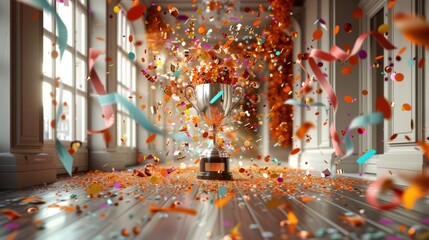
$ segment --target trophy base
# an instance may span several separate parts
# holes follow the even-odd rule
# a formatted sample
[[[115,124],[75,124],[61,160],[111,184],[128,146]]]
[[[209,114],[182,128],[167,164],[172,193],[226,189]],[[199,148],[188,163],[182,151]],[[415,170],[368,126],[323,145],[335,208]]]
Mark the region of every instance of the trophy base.
[[[229,158],[227,157],[217,157],[211,156],[213,157],[202,157],[200,160],[200,171],[197,176],[197,179],[206,180],[233,180],[233,177],[231,172],[229,172]]]

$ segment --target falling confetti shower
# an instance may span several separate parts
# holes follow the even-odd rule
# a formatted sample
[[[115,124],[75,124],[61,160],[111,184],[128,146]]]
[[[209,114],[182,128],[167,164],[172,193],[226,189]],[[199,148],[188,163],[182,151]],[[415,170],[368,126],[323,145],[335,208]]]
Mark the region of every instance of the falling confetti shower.
[[[128,12],[109,0],[107,5],[113,12],[112,19],[124,13],[129,22],[143,21],[147,33],[143,39],[138,36],[123,36],[131,45],[140,46],[146,43],[144,52],[126,52],[128,59],[139,64],[139,72],[150,87],[164,95],[163,99],[150,106],[134,104],[129,96],[108,92],[98,77],[105,73],[96,72],[94,66],[97,62],[114,60],[99,50],[89,49],[90,82],[103,109],[104,129],[88,130],[88,134],[102,134],[107,144],[111,139],[109,130],[115,123],[114,104],[121,105],[148,135],[140,144],[152,144],[160,139],[159,135],[166,137],[165,149],[173,144],[178,150],[165,151],[164,155],[174,156],[176,165],[159,165],[161,156],[157,154],[139,153],[137,159],[144,167],[131,170],[105,172],[98,170],[70,178],[67,183],[61,182],[56,185],[67,184],[67,189],[55,189],[70,198],[66,200],[46,200],[36,196],[27,196],[19,201],[21,205],[31,205],[18,211],[5,204],[0,211],[7,220],[5,227],[11,240],[20,232],[19,220],[28,215],[48,211],[60,211],[66,214],[80,214],[101,220],[107,217],[108,212],[93,215],[93,211],[108,209],[132,202],[146,210],[139,218],[148,223],[156,215],[166,219],[172,212],[178,216],[199,217],[205,215],[179,196],[173,201],[166,200],[181,190],[195,193],[194,202],[210,204],[221,210],[236,205],[246,207],[253,194],[243,194],[237,189],[244,189],[264,197],[262,205],[270,211],[279,211],[283,217],[278,226],[287,229],[287,233],[305,239],[319,237],[341,238],[322,229],[318,232],[311,232],[303,227],[298,208],[291,206],[304,206],[321,202],[317,194],[335,194],[336,190],[355,192],[354,184],[370,184],[367,191],[359,190],[358,194],[372,207],[385,211],[401,207],[412,211],[429,192],[427,170],[418,176],[398,176],[410,182],[407,188],[398,188],[391,177],[382,177],[373,182],[336,177],[331,173],[344,174],[343,168],[327,169],[313,176],[311,171],[294,170],[281,166],[283,159],[257,153],[254,148],[261,139],[257,129],[267,118],[273,147],[288,146],[290,150],[284,152],[290,156],[300,155],[306,149],[293,141],[312,142],[312,129],[328,127],[336,157],[341,161],[354,154],[353,140],[365,135],[369,126],[390,121],[395,108],[404,113],[415,113],[417,107],[411,102],[394,102],[380,95],[373,104],[375,111],[351,117],[347,128],[337,130],[330,119],[320,119],[323,112],[336,114],[339,107],[355,106],[361,97],[368,98],[374,94],[364,88],[353,94],[342,95],[334,90],[324,69],[334,62],[341,62],[340,75],[345,78],[356,73],[356,66],[370,55],[362,47],[367,38],[374,38],[385,51],[396,49],[384,36],[397,28],[410,43],[429,48],[428,23],[423,17],[404,13],[394,14],[393,26],[382,24],[369,32],[361,33],[352,46],[332,46],[330,51],[315,48],[312,44],[332,35],[356,33],[359,29],[355,23],[344,22],[331,24],[332,28],[321,18],[315,19],[310,38],[305,40],[310,47],[296,56],[292,54],[293,43],[302,34],[289,26],[293,1],[271,0],[269,7],[245,8],[240,16],[233,15],[234,2],[225,7],[218,1],[209,1],[202,7],[191,0],[193,13],[183,13],[175,5],[161,6],[155,2],[149,5],[135,0]],[[239,159],[245,154],[254,154],[250,163],[233,160],[234,174],[244,180],[224,184],[210,183],[199,186],[204,190],[197,192],[189,179],[197,169],[199,148],[212,138],[203,121],[193,114],[184,97],[186,85],[217,83],[242,86],[246,89],[245,98],[238,110],[232,113],[233,127],[222,127],[217,142]],[[54,16],[57,24],[59,52],[53,51],[52,58],[62,57],[67,43],[67,32],[61,18],[45,0],[31,0],[40,8]],[[380,62],[388,59],[381,55],[376,58],[372,68],[382,70],[385,80],[400,85],[412,80],[405,72],[399,72],[394,64],[382,68]],[[81,141],[72,141],[68,150],[57,140],[56,150],[68,173],[72,174],[73,158],[83,145]],[[337,219],[355,230],[371,224],[363,211],[340,213]],[[239,239],[244,229],[261,229],[257,223],[246,226],[240,222],[232,224],[225,222],[229,229],[228,238]],[[299,126],[293,126],[293,115],[297,109],[311,112],[314,119],[308,119]],[[357,165],[365,164],[378,152],[374,149],[365,149],[356,158]],[[137,224],[116,230],[124,237],[140,234],[142,228]],[[423,68],[426,59],[416,57],[412,59],[405,59],[410,67]],[[394,132],[384,140],[389,143],[405,139],[411,142],[411,138]],[[399,45],[392,62],[401,60],[409,49]],[[407,226],[407,233],[399,227],[396,233],[415,238],[415,226]],[[57,117],[51,122],[54,129],[61,120],[64,104],[58,104]],[[350,13],[355,21],[360,21],[365,14],[361,8],[356,8]],[[428,143],[420,140],[417,148],[427,157],[429,153]],[[380,218],[377,224],[393,226],[396,219]],[[49,224],[36,219],[33,227],[42,231]],[[210,100],[210,104],[221,102],[225,93],[221,91]],[[294,76],[292,70],[294,64],[303,70],[303,76]],[[220,19],[212,16],[220,10],[228,17]],[[412,130],[419,127],[412,118],[407,124]],[[314,99],[317,95],[330,101],[326,105]],[[396,0],[390,0],[387,4],[389,12],[395,6]],[[298,189],[302,186],[316,194],[304,194]],[[386,191],[392,194],[388,201],[380,199]],[[243,23],[243,15],[253,18],[250,23]],[[258,107],[266,108],[269,114],[259,114]],[[262,232],[268,238],[274,237],[272,232]],[[107,200],[101,204],[94,204],[99,198]],[[57,1],[67,7],[70,1]],[[145,191],[157,192],[152,198]],[[109,40],[97,36],[97,41]],[[167,123],[167,127],[160,128],[162,122]],[[137,89],[129,89],[130,94]],[[389,174],[397,176],[393,170]]]

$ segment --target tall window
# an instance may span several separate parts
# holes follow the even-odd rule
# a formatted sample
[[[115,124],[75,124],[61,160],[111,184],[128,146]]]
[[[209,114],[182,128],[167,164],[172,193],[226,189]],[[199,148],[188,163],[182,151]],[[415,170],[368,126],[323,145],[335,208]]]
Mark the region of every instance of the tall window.
[[[136,79],[137,67],[135,47],[133,41],[134,33],[131,25],[126,18],[126,13],[118,13],[117,30],[117,92],[128,99],[135,104],[136,100]],[[117,124],[118,146],[123,146],[136,147],[136,125],[134,120],[130,116],[127,110],[118,104]]]
[[[43,84],[44,138],[48,140],[54,139],[54,130],[50,125],[51,120],[54,119],[56,112],[56,104],[63,104],[64,108],[62,119],[58,124],[57,133],[59,140],[64,140],[68,141],[77,140],[86,142],[87,117],[87,37],[88,27],[87,20],[87,0],[69,0],[69,5],[67,6],[60,2],[49,0],[50,4],[55,8],[67,28],[68,34],[67,46],[61,61],[60,59],[57,41],[58,33],[56,27],[56,19],[51,15],[44,12],[43,19],[44,30],[43,43]],[[63,102],[59,103],[59,97],[58,79],[58,77],[63,85]]]

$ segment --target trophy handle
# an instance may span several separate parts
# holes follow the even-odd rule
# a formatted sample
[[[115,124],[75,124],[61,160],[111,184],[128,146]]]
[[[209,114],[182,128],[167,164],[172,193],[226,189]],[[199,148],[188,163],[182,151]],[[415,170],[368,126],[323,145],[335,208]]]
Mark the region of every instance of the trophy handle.
[[[192,85],[187,85],[185,88],[185,97],[187,100],[197,112],[198,115],[200,115],[200,113],[196,106],[196,103],[193,103],[188,97],[187,92],[188,88],[191,88],[192,90],[192,95],[196,96],[195,95],[195,87]]]
[[[240,102],[244,95],[244,91],[242,86],[238,85],[237,85],[233,87],[233,94],[236,95],[234,94],[236,91],[236,89],[240,89],[241,94],[240,94],[239,98],[233,105],[230,112],[229,111],[229,115],[231,114],[233,109],[235,109]]]

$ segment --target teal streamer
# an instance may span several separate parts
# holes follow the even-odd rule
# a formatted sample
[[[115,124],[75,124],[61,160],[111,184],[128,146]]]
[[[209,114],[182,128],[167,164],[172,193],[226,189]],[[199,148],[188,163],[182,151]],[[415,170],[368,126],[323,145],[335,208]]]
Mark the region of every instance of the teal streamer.
[[[370,158],[376,154],[376,150],[372,149],[368,151],[363,155],[357,159],[357,163],[360,164],[362,164],[369,160]]]
[[[102,95],[98,96],[98,99],[101,105],[110,105],[115,103],[120,104],[127,109],[131,117],[135,120],[144,128],[148,131],[154,133],[174,139],[178,141],[192,141],[192,139],[188,137],[183,133],[179,133],[169,134],[165,133],[160,129],[153,125],[150,121],[134,104],[124,97],[116,93],[110,93],[112,94]]]
[[[58,34],[58,45],[60,52],[60,59],[61,59],[67,46],[68,34],[66,26],[54,8],[45,0],[29,0],[36,5],[36,7],[40,8],[48,12],[53,15],[56,19],[57,28]]]
[[[302,107],[306,106],[315,107],[325,107],[326,109],[326,105],[320,102],[313,103],[311,104],[307,104],[301,103],[293,99],[289,99],[285,101],[284,104],[296,106]]]
[[[210,101],[210,104],[212,104],[218,100],[223,94],[224,91],[222,90],[216,94]]]
[[[370,114],[356,117],[352,120],[350,124],[347,132],[345,136],[346,150],[347,148],[346,155],[342,157],[343,159],[348,157],[352,155],[354,151],[354,147],[349,133],[351,130],[366,126],[375,124],[382,123],[384,118],[384,113],[380,112],[377,112]]]

